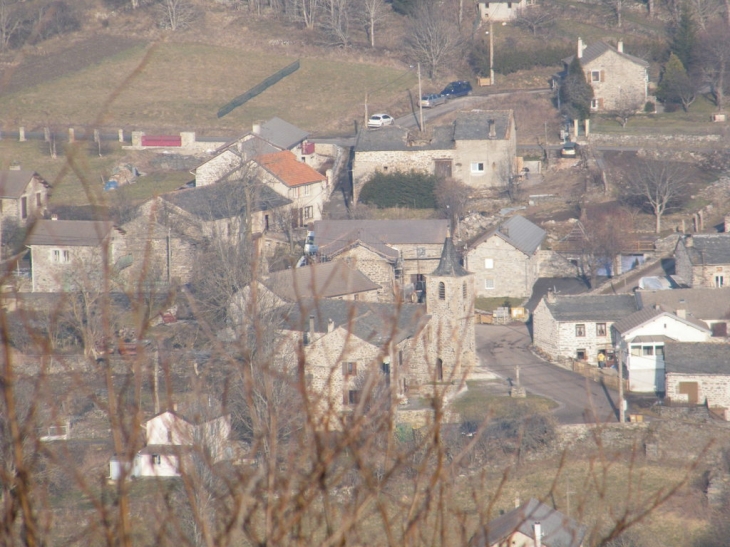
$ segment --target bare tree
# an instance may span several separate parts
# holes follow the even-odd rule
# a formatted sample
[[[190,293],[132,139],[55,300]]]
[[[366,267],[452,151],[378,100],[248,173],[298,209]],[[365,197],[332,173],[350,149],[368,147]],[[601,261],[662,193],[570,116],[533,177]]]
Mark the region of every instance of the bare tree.
[[[429,78],[433,79],[442,67],[452,61],[459,53],[463,43],[457,27],[442,10],[442,6],[434,2],[420,2],[408,24],[409,28],[404,41],[404,49],[407,56],[412,60],[422,64]]]
[[[160,18],[161,26],[169,29],[173,31],[180,30],[188,27],[198,16],[197,10],[190,0],[161,0],[157,8]]]
[[[623,24],[623,14],[624,0],[602,0],[603,5],[605,6],[616,19],[616,24],[618,28],[622,28]]]
[[[618,121],[622,128],[625,128],[631,118],[640,113],[643,107],[643,98],[638,96],[634,97],[628,96],[623,96],[618,102],[615,109],[609,114]]]
[[[596,287],[598,274],[602,269],[610,273],[614,271],[615,261],[622,251],[629,249],[634,238],[632,231],[632,224],[630,214],[622,209],[613,207],[608,209],[594,210],[588,215],[584,215],[581,221],[584,236],[580,245],[580,267],[584,277],[590,284],[592,288]]]
[[[520,8],[516,11],[514,22],[518,26],[527,29],[531,34],[536,35],[548,27],[552,25],[555,20],[559,15],[558,6],[548,2],[545,2],[538,5],[531,5]]]
[[[706,30],[711,21],[716,18],[723,8],[723,6],[720,0],[689,0],[689,6],[699,27],[702,31]]]
[[[13,0],[0,0],[0,49],[5,50],[10,46],[11,41],[14,37],[21,29],[24,22],[22,15],[17,9],[18,2]]]
[[[370,44],[370,47],[374,48],[376,44],[376,31],[380,29],[387,17],[387,15],[391,8],[385,0],[361,0],[361,2],[356,3],[358,18],[364,28]]]
[[[353,2],[350,0],[326,0],[326,4],[324,8],[325,14],[319,20],[319,26],[326,36],[328,45],[339,47],[349,47],[351,44],[351,23],[355,16]]]
[[[623,174],[624,184],[620,191],[623,198],[627,203],[635,205],[653,214],[656,220],[655,233],[661,233],[661,219],[664,214],[678,208],[687,199],[688,185],[688,173],[682,164],[653,160],[645,160],[640,162],[636,168]]]
[[[727,74],[730,69],[730,27],[723,21],[718,21],[712,25],[701,35],[699,52],[701,68],[705,81],[709,84],[718,110],[723,109],[725,93],[730,86],[730,79]]]
[[[439,209],[449,220],[453,233],[458,236],[459,226],[459,219],[466,213],[466,209],[472,195],[473,189],[456,179],[448,178],[438,181],[434,192]]]

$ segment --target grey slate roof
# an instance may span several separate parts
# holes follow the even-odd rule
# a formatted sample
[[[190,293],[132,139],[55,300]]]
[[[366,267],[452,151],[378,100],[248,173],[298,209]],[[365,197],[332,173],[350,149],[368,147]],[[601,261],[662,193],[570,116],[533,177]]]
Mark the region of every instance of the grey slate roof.
[[[546,298],[545,302],[553,317],[558,321],[618,321],[637,311],[637,305],[634,295],[555,295],[555,303],[550,303]]]
[[[581,64],[584,65],[596,59],[608,51],[612,51],[626,59],[645,67],[649,67],[650,65],[647,61],[625,53],[618,52],[618,50],[612,46],[602,41],[598,41],[587,46],[583,51],[581,59]],[[562,60],[567,66],[574,60],[575,54]]]
[[[485,233],[472,241],[469,245],[470,250],[474,248],[494,235],[496,235],[517,249],[529,256],[535,253],[546,237],[546,231],[520,215],[517,215],[512,217],[499,226]]]
[[[244,214],[246,209],[246,202],[243,185],[232,182],[222,182],[214,184],[190,189],[186,189],[162,195],[161,198],[203,220],[209,221],[235,217]],[[254,192],[254,212],[270,210],[292,204],[291,200],[282,196],[267,186],[259,185]]]
[[[437,276],[462,277],[470,274],[460,263],[459,258],[451,238],[450,237],[445,240],[438,266],[430,275]]]
[[[362,273],[349,267],[345,262],[339,261],[322,263],[276,272],[270,275],[263,283],[273,292],[283,299],[291,302],[295,302],[301,299],[320,298],[330,298],[380,289],[380,285],[373,282]]]
[[[448,234],[448,221],[444,219],[430,219],[428,220],[320,220],[314,222],[315,242],[321,247],[344,238],[355,230],[361,229],[387,245],[410,244],[442,244]]]
[[[398,307],[390,304],[328,299],[310,299],[300,301],[298,305],[281,309],[285,314],[285,325],[290,330],[304,332],[309,330],[309,316],[314,315],[315,333],[327,333],[330,318],[334,324],[334,328],[344,327],[354,336],[379,347],[391,341],[396,344],[403,340],[414,336],[430,317],[426,313],[425,306],[417,304],[404,304]]]
[[[398,126],[388,126],[373,130],[364,129],[358,133],[354,149],[359,152],[370,151],[442,150],[453,149],[456,141],[473,140],[502,140],[510,138],[512,112],[508,110],[473,110],[459,112],[452,124],[434,127],[430,140],[425,140],[418,134]],[[489,137],[489,120],[495,121],[496,137]]]
[[[686,310],[686,317],[698,320],[721,320],[730,318],[730,287],[718,289],[706,288],[659,290],[640,290],[635,292],[640,308],[652,307],[659,304],[666,309],[673,311],[680,309]]]
[[[647,323],[657,317],[667,314],[672,316],[679,321],[692,325],[704,331],[711,332],[708,328],[706,324],[692,317],[682,318],[675,315],[675,313],[661,306],[656,307],[652,306],[642,309],[621,320],[616,322],[613,326],[618,332],[622,334]]]
[[[260,131],[257,134],[262,138],[276,146],[285,149],[290,149],[306,139],[309,133],[277,117],[274,117],[261,125]]]
[[[488,547],[502,542],[508,539],[511,534],[518,532],[534,539],[534,523],[540,523],[542,532],[542,544],[546,547],[580,547],[587,532],[587,528],[564,514],[533,498],[515,509],[491,521],[474,535],[469,542],[469,547]]]
[[[399,256],[399,252],[386,244],[363,228],[356,228],[339,239],[319,246],[319,252],[322,257],[333,257],[346,250],[357,245],[361,245],[391,261],[395,261]]]
[[[665,344],[665,369],[667,373],[704,374],[717,374],[730,375],[730,345],[723,343],[689,343],[673,342]]]
[[[720,234],[699,234],[687,236],[678,244],[684,245],[690,260],[693,265],[715,265],[730,264],[730,234],[726,233]],[[690,237],[693,244],[688,247],[686,244]]]
[[[9,170],[0,171],[0,198],[11,199],[17,199],[21,197],[31,180],[37,174],[33,171],[27,170],[17,170],[11,169]],[[46,186],[49,185],[43,181]]]
[[[34,223],[32,231],[27,240],[27,245],[74,246],[99,246],[113,228],[113,223],[108,221],[56,220],[39,220]]]

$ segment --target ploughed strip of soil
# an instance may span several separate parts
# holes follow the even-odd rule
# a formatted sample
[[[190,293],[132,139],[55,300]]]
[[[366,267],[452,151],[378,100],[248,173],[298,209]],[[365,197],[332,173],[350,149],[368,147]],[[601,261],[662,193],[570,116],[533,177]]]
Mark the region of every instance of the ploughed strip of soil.
[[[0,74],[0,93],[12,93],[48,82],[73,73],[100,62],[106,58],[117,54],[136,45],[140,45],[140,41],[126,37],[110,35],[97,35],[75,43],[64,49],[49,52],[42,55],[27,55],[17,64],[4,68]]]

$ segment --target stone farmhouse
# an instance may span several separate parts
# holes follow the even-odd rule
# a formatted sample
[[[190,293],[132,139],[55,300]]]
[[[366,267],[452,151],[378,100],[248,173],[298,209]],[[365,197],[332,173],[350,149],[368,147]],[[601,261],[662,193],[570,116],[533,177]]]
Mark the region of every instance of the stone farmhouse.
[[[322,218],[322,212],[325,202],[329,199],[330,187],[328,177],[320,173],[308,165],[301,162],[289,151],[283,151],[259,156],[251,161],[260,168],[257,175],[262,182],[292,202],[292,210],[291,221],[292,227],[304,227],[313,222]]]
[[[712,409],[725,409],[725,420],[730,419],[730,359],[730,353],[726,344],[703,343],[668,343],[665,348],[666,372],[666,397],[673,402],[705,405]]]
[[[449,233],[448,220],[322,220],[314,223],[315,241],[321,261],[345,261],[352,267],[361,271],[381,287],[378,300],[391,303],[408,289],[417,289],[416,285],[424,281],[425,275],[433,271],[439,263],[444,241]]]
[[[711,330],[713,338],[720,340],[726,339],[728,335],[728,324],[730,320],[730,287],[719,289],[700,288],[696,289],[647,290],[639,290],[635,292],[639,308],[658,307],[672,311],[678,316],[697,322],[701,321]]]
[[[526,297],[531,296],[533,285],[539,276],[540,258],[539,249],[546,236],[546,231],[521,216],[517,215],[468,243],[464,255],[465,267],[475,274],[477,296]]]
[[[0,220],[10,219],[18,223],[25,224],[31,219],[40,217],[47,208],[50,189],[50,185],[35,172],[12,167],[8,170],[0,171]]]
[[[363,129],[357,134],[352,165],[353,201],[357,202],[361,188],[375,172],[412,171],[422,171],[446,178],[453,177],[477,189],[505,187],[515,172],[516,156],[516,129],[512,110],[497,111],[471,110],[457,113],[453,124],[434,127],[428,136],[397,126],[388,126],[373,130]]]
[[[578,38],[576,54],[594,91],[594,97],[591,104],[591,110],[599,112],[604,111],[613,111],[627,108],[637,111],[643,110],[644,106],[648,99],[648,62],[624,52],[623,41],[619,40],[615,48],[605,42],[601,41],[585,46],[581,38]],[[567,73],[567,68],[576,56],[571,56],[562,60],[566,69],[557,78],[563,78]]]
[[[687,318],[685,314],[679,315],[660,306],[643,308],[613,325],[615,343],[621,353],[621,359],[627,369],[630,391],[656,393],[665,391],[665,362],[664,353],[666,344],[674,342],[704,342],[710,339],[711,332],[705,323],[692,318]]]
[[[675,248],[675,271],[681,281],[694,288],[720,288],[730,286],[730,234],[726,233],[719,234],[689,234],[679,239]]]
[[[302,300],[335,299],[339,300],[373,302],[378,300],[378,291],[381,287],[374,283],[358,270],[352,268],[342,261],[327,263],[317,263],[306,266],[284,270],[272,273],[266,278],[253,282],[232,299],[229,312],[230,319],[237,325],[244,325],[253,304],[250,300],[254,293],[258,309],[269,310],[289,303],[293,304]]]
[[[226,241],[234,242],[240,239],[248,228],[252,234],[261,234],[281,227],[283,222],[288,222],[288,210],[292,202],[264,184],[248,187],[232,182],[223,182],[218,184],[204,187],[180,190],[162,195],[151,201],[142,208],[145,217],[154,217],[156,221],[169,228],[178,235],[183,235],[194,241],[219,238]],[[252,202],[250,216],[247,210],[248,200]]]
[[[468,547],[504,547],[508,546],[527,547],[539,546],[548,547],[583,547],[587,534],[587,528],[568,516],[533,498],[513,510],[501,515],[484,526],[468,542]]]
[[[230,173],[240,168],[256,156],[287,150],[294,151],[297,156],[301,156],[306,159],[305,151],[311,154],[310,147],[302,146],[309,133],[276,117],[262,124],[254,124],[252,131],[220,147],[212,152],[212,156],[192,171],[195,176],[196,186],[204,186],[216,183]]]
[[[551,290],[539,303],[533,313],[533,344],[552,358],[558,360],[567,360],[572,359],[584,361],[594,365],[598,363],[598,353],[608,356],[613,355],[614,347],[611,329],[614,323],[631,315],[639,309],[634,295],[556,295]]]
[[[230,416],[226,415],[211,419],[198,416],[184,416],[175,411],[165,411],[155,416],[143,425],[146,436],[146,446],[137,453],[134,459],[131,476],[136,477],[172,477],[181,475],[181,467],[192,464],[192,458],[196,456],[207,462],[215,463],[224,460],[231,430]]]
[[[110,221],[97,221],[37,220],[26,242],[30,250],[31,262],[31,292],[60,292],[76,290],[85,286],[95,286],[99,284],[108,268],[104,266],[111,264],[109,258],[114,254],[112,241],[119,233]]]
[[[291,340],[302,341],[311,398],[316,401],[321,419],[319,427],[326,429],[342,428],[342,418],[361,406],[364,387],[375,381],[391,403],[405,403],[411,397],[433,395],[435,390],[444,391],[457,389],[476,362],[473,310],[474,293],[473,276],[461,267],[451,239],[446,239],[438,268],[426,277],[426,304],[388,304],[326,299],[305,299],[286,309],[284,332]]]
[[[517,15],[518,11],[527,8],[528,4],[527,0],[518,0],[514,2],[506,2],[500,1],[496,2],[490,1],[478,3],[478,10],[482,21],[488,21],[501,22],[513,20]]]

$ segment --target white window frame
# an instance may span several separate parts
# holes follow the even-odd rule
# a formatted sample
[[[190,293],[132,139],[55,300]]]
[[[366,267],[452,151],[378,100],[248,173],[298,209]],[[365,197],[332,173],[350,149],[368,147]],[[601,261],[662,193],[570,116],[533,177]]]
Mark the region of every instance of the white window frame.
[[[491,277],[487,278],[485,278],[485,284],[484,286],[485,290],[494,290],[496,287],[495,278]]]
[[[591,82],[600,82],[601,80],[601,71],[599,70],[592,70],[590,71],[591,77]]]
[[[313,206],[307,206],[303,208],[304,212],[303,213],[303,219],[306,220],[312,219],[314,217],[313,212]]]
[[[591,98],[590,110],[595,111],[597,111],[599,108],[599,99],[595,98],[593,98],[592,100]]]
[[[714,283],[716,288],[721,288],[725,286],[724,278],[724,274],[715,274],[714,279]]]
[[[485,167],[486,163],[484,162],[471,162],[471,173],[474,174],[484,174],[486,169]]]
[[[484,261],[484,265],[485,269],[493,269],[494,267],[494,259],[492,258],[485,258]]]
[[[302,195],[305,196],[310,196],[311,194],[311,185],[309,184],[302,186]]]
[[[51,262],[59,264],[65,264],[70,263],[71,259],[69,250],[59,249],[51,249]]]

